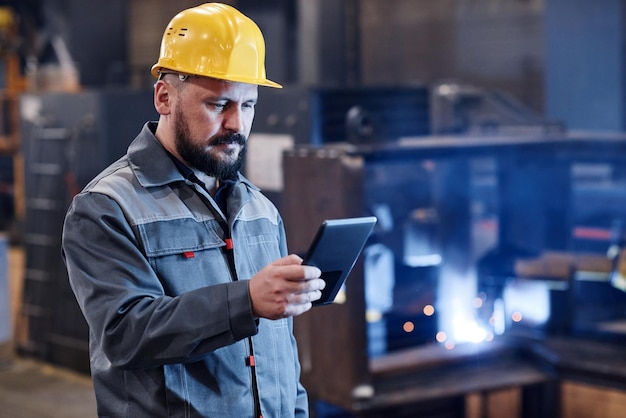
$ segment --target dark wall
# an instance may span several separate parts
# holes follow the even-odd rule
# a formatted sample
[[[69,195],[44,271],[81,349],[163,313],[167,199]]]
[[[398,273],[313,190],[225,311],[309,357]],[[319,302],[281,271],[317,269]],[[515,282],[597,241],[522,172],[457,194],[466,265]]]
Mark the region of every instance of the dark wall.
[[[127,53],[128,33],[127,14],[128,2],[124,0],[90,1],[75,0],[49,0],[41,3],[42,12],[44,19],[38,35],[39,39],[36,53],[39,64],[58,62],[58,56],[51,44],[51,39],[55,36],[59,36],[63,39],[80,75],[80,85],[88,87],[97,87],[114,84],[126,84],[128,71]]]
[[[239,0],[236,5],[240,10],[254,20],[261,30],[266,40],[266,70],[270,79],[278,81],[282,84],[287,83],[295,83],[297,79],[297,58],[296,54],[297,40],[296,2],[292,0]]]
[[[126,49],[128,32],[126,19],[127,0],[109,0],[105,2],[98,1],[68,0],[69,48],[78,64],[81,75],[81,84],[88,86],[97,86],[126,83],[127,67],[127,58]]]
[[[604,0],[600,2],[592,0],[547,0],[545,13],[546,39],[546,111],[550,116],[563,120],[573,129],[584,129],[622,131],[626,128],[626,90],[625,86],[626,74],[626,54],[624,49],[626,21],[626,2],[622,0]]]
[[[270,78],[285,84],[328,85],[402,85],[453,80],[511,94],[535,111],[559,119],[570,119],[574,128],[624,130],[624,52],[624,0],[528,0],[520,1],[498,0],[385,0],[271,0],[260,2],[252,0],[229,1],[258,21],[267,41],[267,67]],[[191,6],[184,1],[174,4],[165,0],[93,0],[48,0],[41,2],[47,33],[62,33],[79,68],[81,84],[87,86],[123,84],[134,70],[146,75],[156,56],[163,25],[159,19],[168,20],[176,10]],[[314,68],[304,80],[302,66]],[[303,26],[316,29],[303,32]],[[146,86],[152,81],[148,74]],[[303,8],[314,13],[304,14]]]

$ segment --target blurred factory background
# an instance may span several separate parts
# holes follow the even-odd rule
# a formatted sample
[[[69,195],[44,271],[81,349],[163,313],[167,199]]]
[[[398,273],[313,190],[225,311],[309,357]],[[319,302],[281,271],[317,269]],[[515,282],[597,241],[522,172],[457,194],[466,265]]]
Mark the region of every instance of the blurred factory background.
[[[258,23],[267,39],[267,74],[286,86],[283,90],[261,89],[245,173],[278,205],[285,219],[291,252],[303,251],[321,219],[375,214],[380,221],[336,304],[313,310],[295,320],[304,378],[316,417],[557,418],[620,418],[626,415],[626,176],[626,1],[620,0],[229,0]],[[156,60],[163,28],[176,12],[202,2],[183,0],[17,0],[0,2],[0,362],[10,374],[15,360],[25,357],[88,377],[87,327],[70,291],[60,252],[63,215],[73,195],[94,175],[122,154],[146,120],[155,118],[149,69]]]

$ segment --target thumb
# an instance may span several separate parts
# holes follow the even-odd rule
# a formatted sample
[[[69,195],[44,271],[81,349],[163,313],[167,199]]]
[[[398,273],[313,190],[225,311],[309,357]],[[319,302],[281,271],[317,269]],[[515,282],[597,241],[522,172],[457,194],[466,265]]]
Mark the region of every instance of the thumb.
[[[289,255],[281,258],[274,261],[272,264],[278,266],[294,265],[295,264],[299,265],[303,262],[302,258],[295,254],[291,254]]]

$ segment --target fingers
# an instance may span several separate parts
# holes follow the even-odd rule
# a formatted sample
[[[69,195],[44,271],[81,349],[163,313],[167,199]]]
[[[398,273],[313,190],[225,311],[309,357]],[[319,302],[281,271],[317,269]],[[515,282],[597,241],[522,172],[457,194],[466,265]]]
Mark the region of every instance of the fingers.
[[[324,289],[326,285],[325,281],[319,278],[315,278],[297,282],[293,293],[306,293],[311,292],[320,291]]]
[[[257,316],[264,317],[270,319],[276,319],[298,315],[311,309],[313,301],[318,300],[321,296],[321,292],[327,284],[320,278],[321,272],[319,268],[311,266],[304,266],[300,264],[300,258],[296,256],[287,256],[267,266],[250,279],[249,289],[253,310]]]
[[[289,268],[284,268],[280,270],[282,273],[284,278],[288,280],[293,280],[297,281],[315,279],[319,278],[321,275],[321,271],[319,268],[312,266],[304,266],[301,264],[302,258],[295,254],[290,254],[271,263],[272,266],[279,267],[291,267]]]
[[[285,317],[294,316],[296,316],[304,313],[308,311],[312,308],[312,303],[308,303],[306,304],[294,305],[292,306],[290,311],[289,312]]]
[[[319,290],[312,290],[314,291],[309,291],[301,293],[293,294],[292,297],[292,303],[294,304],[301,305],[314,302],[320,298],[323,293]]]
[[[313,305],[312,303],[320,298],[322,293],[318,290],[314,291],[292,295],[292,303],[289,304],[284,316],[282,317],[296,316],[301,314],[311,309]]]
[[[313,279],[317,279],[321,277],[321,271],[319,268],[312,266],[300,266],[303,268],[304,272],[304,279],[307,280]]]

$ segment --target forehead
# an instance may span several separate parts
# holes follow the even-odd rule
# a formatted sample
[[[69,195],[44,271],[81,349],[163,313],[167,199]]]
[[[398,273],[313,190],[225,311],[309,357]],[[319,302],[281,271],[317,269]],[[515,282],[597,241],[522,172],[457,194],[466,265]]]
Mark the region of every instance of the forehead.
[[[258,96],[258,86],[253,84],[234,82],[205,77],[191,77],[185,82],[189,83],[192,90],[199,94],[204,94],[209,96],[222,98],[237,101],[245,101],[256,100]]]

